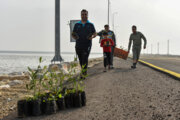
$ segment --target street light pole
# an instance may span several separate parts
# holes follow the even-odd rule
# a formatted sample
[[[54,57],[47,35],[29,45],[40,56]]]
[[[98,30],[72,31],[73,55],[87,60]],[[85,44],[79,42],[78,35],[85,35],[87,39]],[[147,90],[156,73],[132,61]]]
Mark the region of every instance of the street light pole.
[[[159,56],[159,41],[157,44],[157,53]]]
[[[167,55],[169,55],[169,39],[167,42]]]
[[[110,10],[110,0],[108,0],[108,24],[109,26],[109,22]]]
[[[151,54],[153,54],[153,45],[151,43]]]
[[[63,60],[60,54],[61,53],[60,50],[60,0],[55,0],[55,55],[53,59],[50,61],[55,63],[56,62],[62,62]]]

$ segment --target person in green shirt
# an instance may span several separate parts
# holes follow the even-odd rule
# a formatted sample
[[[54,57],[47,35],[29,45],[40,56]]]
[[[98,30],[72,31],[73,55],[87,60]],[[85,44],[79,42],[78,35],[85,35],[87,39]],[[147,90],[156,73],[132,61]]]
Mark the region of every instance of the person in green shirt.
[[[141,50],[142,40],[143,38],[144,42],[144,46],[143,46],[145,50],[146,48],[147,41],[145,37],[142,33],[137,31],[137,28],[134,24],[132,27],[132,32],[133,32],[130,36],[129,40],[128,51],[129,53],[131,46],[131,45],[133,41],[133,46],[132,50],[133,54],[133,65],[130,67],[134,69],[136,68],[136,65],[139,59]]]

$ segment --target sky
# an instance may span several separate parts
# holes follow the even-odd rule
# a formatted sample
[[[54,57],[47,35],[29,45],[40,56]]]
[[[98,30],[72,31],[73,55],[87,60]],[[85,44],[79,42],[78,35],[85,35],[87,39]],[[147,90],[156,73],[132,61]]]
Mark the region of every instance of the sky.
[[[129,37],[131,33],[131,26],[136,24],[138,31],[143,33],[146,37],[148,42],[147,49],[142,51],[144,53],[151,53],[151,44],[153,54],[157,54],[157,45],[159,41],[159,46],[160,54],[167,54],[167,40],[171,41],[170,42],[170,54],[180,55],[180,51],[179,47],[180,43],[180,6],[179,8],[180,0],[111,0],[110,15],[110,26],[112,30],[112,21],[113,13],[117,12],[114,17],[115,31],[117,38],[117,47],[123,46],[126,49],[128,45]],[[54,24],[55,10],[55,0],[0,0],[0,50],[27,51],[54,51],[54,45],[55,41],[54,39],[55,31]],[[97,32],[103,29],[104,25],[107,24],[107,0],[61,0],[61,52],[74,52],[75,43],[70,43],[70,29],[68,25],[68,21],[73,20],[80,19],[80,11],[83,9],[87,9],[89,12],[89,19],[95,26]],[[100,48],[99,43],[99,36],[93,40],[92,52],[102,52],[102,48]]]

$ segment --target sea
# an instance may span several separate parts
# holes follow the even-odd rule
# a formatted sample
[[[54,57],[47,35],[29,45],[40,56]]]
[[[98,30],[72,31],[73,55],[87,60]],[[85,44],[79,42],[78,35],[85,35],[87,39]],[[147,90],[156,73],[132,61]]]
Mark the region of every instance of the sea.
[[[54,53],[50,52],[14,52],[0,51],[0,75],[13,73],[15,72],[19,73],[21,72],[25,72],[29,71],[26,69],[29,67],[33,69],[37,68],[37,67],[39,64],[39,57],[42,57],[43,61],[41,64],[42,66],[46,65],[47,66],[51,64],[51,60],[53,59],[54,55]],[[69,62],[73,61],[76,56],[76,54],[75,53],[67,52],[66,53],[62,53],[61,55],[64,61],[65,62]],[[95,58],[102,57],[102,53],[91,53],[89,57],[90,58]]]

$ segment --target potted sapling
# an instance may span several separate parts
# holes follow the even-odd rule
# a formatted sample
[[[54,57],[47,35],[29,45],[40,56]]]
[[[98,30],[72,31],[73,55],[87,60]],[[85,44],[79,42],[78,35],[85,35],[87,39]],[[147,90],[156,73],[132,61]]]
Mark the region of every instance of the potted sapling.
[[[41,91],[42,87],[42,84],[46,75],[48,71],[47,72],[47,67],[45,66],[44,65],[43,70],[40,65],[42,62],[42,57],[39,58],[39,63],[38,68],[34,71],[30,68],[28,66],[28,69],[30,77],[30,84],[27,84],[26,87],[28,90],[33,91],[33,97],[28,98],[27,101],[28,111],[29,115],[37,116],[41,115],[42,111],[41,113],[41,105],[42,89]],[[40,74],[40,77],[37,76]]]
[[[57,93],[58,87],[57,89],[58,78],[56,73],[54,72],[50,72],[47,77],[47,81],[43,82],[43,87],[48,90],[48,94],[47,92],[43,98],[42,109],[45,111],[42,111],[46,114],[51,114],[56,113],[57,109],[56,99]]]
[[[63,82],[67,75],[61,70],[60,69],[58,75],[57,73],[56,84],[58,85],[55,85],[56,100],[57,106],[58,106],[58,110],[64,110],[65,108],[65,100],[63,94]]]
[[[85,65],[83,65],[81,70],[80,76],[78,76],[76,80],[75,78],[74,81],[75,85],[74,83],[75,86],[74,87],[76,91],[76,96],[74,100],[75,102],[76,100],[75,104],[76,102],[76,107],[79,107],[87,105],[86,104],[86,97],[84,89],[85,87],[83,80],[88,76],[83,73],[86,73],[87,69],[85,69]]]
[[[42,71],[42,75],[38,78],[38,74],[41,68],[40,64],[42,61],[42,57],[40,57],[39,60],[39,64],[36,70],[32,70],[29,66],[28,69],[30,79],[30,83],[26,85],[26,87],[28,91],[32,91],[33,92],[33,96],[31,97],[29,97],[23,100],[18,101],[18,117],[23,117],[30,116],[34,115],[32,116],[37,116],[41,114],[41,97],[40,99],[41,93],[41,85],[45,75],[46,75],[47,71],[46,67],[45,67],[40,71]]]
[[[54,95],[55,99],[57,104],[58,110],[62,110],[65,109],[65,102],[62,90],[63,90],[63,82],[66,76],[66,74],[64,74],[62,70],[60,70],[56,73],[55,71],[51,72],[50,71],[48,85],[46,84],[44,84],[44,86],[47,90],[48,89],[49,92]]]
[[[81,78],[80,76],[76,78],[77,77],[72,76],[74,75],[75,72],[76,74],[75,68],[77,65],[76,63],[72,63],[70,69],[71,67],[69,74],[69,80],[73,82],[73,88],[71,89],[67,89],[65,97],[66,102],[70,104],[72,108],[73,107],[81,107],[83,102],[83,105],[85,105],[85,92],[83,90],[82,81],[86,76],[85,74],[82,78],[82,73],[86,72],[85,71],[84,66],[85,68],[85,64],[82,68],[81,73],[80,72]],[[83,101],[82,103],[82,99],[83,97]]]
[[[89,75],[85,75],[82,73],[84,73],[88,70],[84,68],[86,67],[84,66],[83,66],[81,71],[81,75],[82,77],[79,76],[78,79],[78,91],[81,95],[81,98],[82,106],[85,106],[86,104],[86,95],[84,90],[85,86],[84,81],[83,83],[84,78],[85,78]]]
[[[27,90],[34,90],[34,95],[33,97],[29,97],[23,100],[19,100],[18,103],[17,108],[18,106],[18,117],[21,117],[32,116],[33,106],[32,107],[33,103],[33,98],[36,98],[36,93],[37,93],[35,89],[36,89],[36,83],[37,71],[38,73],[37,69],[36,71],[31,70],[33,69],[28,68],[30,75],[29,73],[30,79],[30,83],[26,85]]]
[[[44,104],[45,103],[43,107],[44,107],[44,113],[46,114],[50,114],[48,115],[56,113],[57,109],[57,107],[55,97],[52,93],[50,93],[45,97],[47,98],[43,99]]]
[[[75,67],[76,68],[78,64],[76,62],[72,62],[70,65],[70,67],[68,71],[67,78],[69,82],[73,82],[73,88],[66,88],[65,90],[65,94],[64,95],[66,108],[70,108],[75,107],[74,100],[75,88],[74,87],[76,83],[74,79],[75,79],[74,74],[75,76],[76,71]]]

